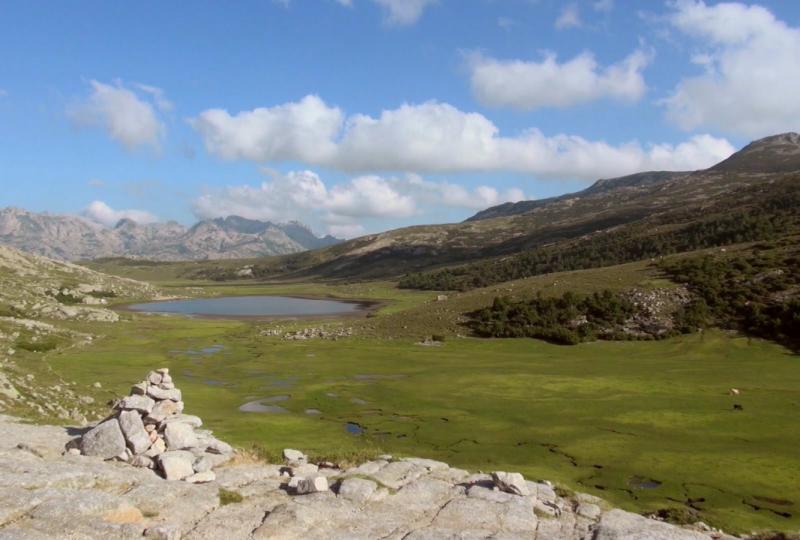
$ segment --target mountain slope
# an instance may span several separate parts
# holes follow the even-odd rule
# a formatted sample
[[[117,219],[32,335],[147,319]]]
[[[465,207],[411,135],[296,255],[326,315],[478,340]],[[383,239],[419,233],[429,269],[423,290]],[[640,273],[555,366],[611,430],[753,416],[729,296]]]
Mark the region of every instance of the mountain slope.
[[[35,213],[16,208],[0,209],[0,243],[43,256],[65,260],[89,259],[120,256],[164,260],[197,260],[254,257],[292,253],[333,245],[340,241],[330,236],[318,238],[306,227],[296,222],[281,224],[251,220],[235,216],[202,221],[188,229],[175,222],[148,224],[143,225],[124,218],[113,228],[107,228],[77,216],[64,216]]]
[[[799,214],[795,207],[782,207],[782,201],[795,201],[800,184],[800,135],[785,134],[756,141],[722,163],[707,170],[681,173],[653,172],[600,181],[584,191],[541,201],[530,201],[491,208],[462,223],[404,228],[359,238],[324,249],[254,262],[253,272],[256,277],[284,275],[314,275],[337,278],[397,277],[402,275],[481,260],[549,250],[554,261],[569,256],[579,243],[583,254],[596,261],[573,259],[574,265],[612,264],[657,255],[659,249],[694,249],[707,245],[722,245],[739,239],[777,230]],[[221,279],[230,275],[230,269],[208,267],[197,271]],[[602,237],[606,249],[601,254],[591,246]],[[778,221],[769,219],[778,213],[782,216]]]

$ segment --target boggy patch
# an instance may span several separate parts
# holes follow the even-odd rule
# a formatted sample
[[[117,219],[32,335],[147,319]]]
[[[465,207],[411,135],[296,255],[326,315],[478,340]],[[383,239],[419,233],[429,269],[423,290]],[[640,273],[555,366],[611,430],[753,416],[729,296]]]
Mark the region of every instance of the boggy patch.
[[[629,478],[627,483],[631,488],[641,490],[645,490],[656,489],[663,485],[661,481],[649,478],[636,475]]]
[[[355,422],[345,422],[345,430],[349,433],[353,435],[359,435],[364,434],[365,428],[359,424]]]

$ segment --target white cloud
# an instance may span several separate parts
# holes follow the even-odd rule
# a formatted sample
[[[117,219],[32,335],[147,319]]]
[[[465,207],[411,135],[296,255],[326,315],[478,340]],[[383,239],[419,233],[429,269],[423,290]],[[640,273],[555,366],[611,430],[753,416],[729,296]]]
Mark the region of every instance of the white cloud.
[[[524,192],[518,188],[510,188],[502,192],[491,186],[482,185],[470,190],[461,185],[445,181],[429,181],[418,175],[410,174],[404,177],[391,180],[394,186],[400,191],[408,194],[420,203],[435,206],[442,206],[478,210],[506,202],[515,202],[526,199]]]
[[[348,7],[352,7],[353,5],[352,0],[334,0],[338,3],[343,6]]]
[[[547,53],[542,61],[498,60],[477,54],[472,56],[469,62],[471,73],[470,77],[472,90],[478,100],[487,106],[505,106],[525,110],[532,110],[543,107],[566,107],[607,97],[628,101],[637,101],[645,94],[646,86],[642,72],[650,60],[651,54],[641,49],[634,52],[620,62],[601,68],[591,53],[585,52],[563,63],[558,62],[554,53]]]
[[[138,83],[134,85],[140,90],[152,96],[155,104],[160,111],[165,112],[172,111],[174,107],[173,103],[166,98],[164,91],[160,88],[154,86]]]
[[[105,129],[109,136],[129,149],[141,146],[150,146],[158,150],[165,128],[155,110],[153,103],[140,97],[118,81],[113,85],[106,84],[94,80],[90,81],[92,93],[85,101],[69,108],[66,112],[76,125],[98,127]]]
[[[614,8],[614,0],[597,0],[592,4],[593,10],[600,12],[611,12]]]
[[[438,0],[372,0],[377,4],[384,8],[387,12],[386,21],[391,24],[402,25],[410,25],[417,22],[427,7],[436,3]]]
[[[412,198],[397,191],[385,179],[375,176],[358,177],[329,188],[316,173],[306,170],[281,174],[273,171],[269,172],[271,178],[257,186],[244,185],[232,186],[198,197],[193,204],[193,212],[200,219],[238,215],[248,218],[281,222],[298,219],[305,222],[320,221],[327,225],[329,233],[337,235],[363,230],[361,222],[367,219],[384,219],[412,216],[417,210]]]
[[[342,112],[314,97],[268,109],[258,109],[232,116],[225,111],[206,112],[192,122],[204,138],[209,151],[225,159],[248,159],[260,162],[281,161],[300,161],[350,172],[458,172],[511,171],[528,173],[543,177],[592,179],[617,176],[651,169],[658,163],[658,168],[675,170],[705,168],[729,156],[735,150],[726,140],[707,136],[696,136],[681,145],[642,145],[635,141],[619,145],[563,134],[548,137],[536,129],[530,129],[512,137],[503,136],[495,124],[481,114],[464,112],[446,103],[430,102],[385,110],[377,117],[359,114],[344,119]],[[286,121],[287,115],[297,121]],[[318,121],[307,121],[312,116]]]
[[[149,212],[135,209],[115,210],[103,201],[93,201],[81,214],[91,220],[109,227],[113,227],[122,219],[129,219],[139,224],[146,224],[158,221],[157,217]]]
[[[341,128],[343,114],[339,109],[328,107],[319,97],[310,95],[299,101],[268,108],[258,108],[231,116],[227,111],[220,109],[208,109],[189,122],[203,137],[208,151],[226,159],[247,159],[262,161],[300,160],[314,163],[326,161],[335,153],[335,146],[332,140]]]
[[[328,233],[337,238],[343,238],[347,239],[362,236],[365,232],[364,226],[360,224],[332,224],[328,226]]]
[[[194,213],[203,218],[236,215],[250,218],[283,221],[294,219],[296,215],[316,211],[326,211],[331,219],[374,217],[406,217],[415,213],[414,201],[393,189],[385,179],[377,176],[365,176],[357,177],[329,189],[316,172],[305,170],[283,174],[271,172],[271,179],[256,187],[246,185],[229,187],[219,192],[203,195],[194,201]]]
[[[304,170],[283,174],[273,171],[266,171],[271,178],[257,186],[243,185],[233,186],[207,193],[195,199],[193,203],[193,213],[201,219],[238,215],[248,218],[281,222],[296,219],[309,223],[320,222],[332,235],[350,237],[364,232],[366,222],[381,223],[388,219],[403,219],[437,211],[445,207],[475,210],[509,201],[517,201],[526,198],[519,188],[512,188],[502,192],[490,186],[480,186],[471,190],[452,182],[427,180],[417,175],[407,175],[387,178],[375,175],[359,176],[329,187],[315,172]]]
[[[413,215],[416,209],[415,202],[411,197],[401,194],[384,179],[377,176],[362,176],[353,179],[343,185],[334,186],[329,193],[329,198],[324,206],[335,216],[343,216],[355,218],[372,217],[407,217]]]
[[[669,18],[671,24],[680,31],[697,39],[702,50],[693,54],[692,61],[703,68],[703,74],[682,79],[670,97],[665,100],[668,117],[684,129],[711,128],[734,134],[755,137],[797,129],[800,124],[800,51],[800,28],[787,26],[764,7],[737,3],[722,3],[710,6],[701,1],[683,0],[674,4],[674,9]]]
[[[578,5],[573,3],[567,5],[563,8],[555,22],[555,27],[558,29],[563,29],[574,28],[582,26]]]

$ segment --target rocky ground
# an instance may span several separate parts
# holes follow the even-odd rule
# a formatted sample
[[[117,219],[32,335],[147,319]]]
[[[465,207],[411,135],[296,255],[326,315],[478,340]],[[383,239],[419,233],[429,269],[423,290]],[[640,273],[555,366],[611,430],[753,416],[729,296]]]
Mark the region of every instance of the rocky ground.
[[[122,461],[90,457],[63,451],[84,430],[24,424],[12,417],[0,416],[0,539],[131,539],[135,538],[176,539],[444,539],[699,540],[734,538],[697,525],[693,531],[609,507],[600,499],[587,495],[559,496],[550,484],[528,481],[513,473],[474,474],[437,461],[412,458],[394,459],[389,456],[342,470],[331,464],[309,464],[301,452],[286,450],[286,464],[266,464],[239,457],[216,469],[216,480],[199,484],[165,480],[151,469],[134,467]]]
[[[151,285],[133,280],[106,275],[80,266],[28,254],[9,247],[0,246],[0,410],[12,410],[41,418],[67,420],[82,424],[91,413],[92,398],[82,395],[73,382],[63,380],[31,360],[32,356],[63,348],[88,345],[98,336],[75,330],[71,322],[76,321],[92,322],[92,332],[102,333],[104,325],[117,323],[119,315],[108,307],[111,302],[162,299],[161,293]]]
[[[117,314],[104,307],[113,298],[154,299],[159,297],[158,290],[151,285],[133,280],[105,275],[74,264],[56,261],[33,255],[0,245],[0,317],[21,319],[76,320],[115,322],[118,318]]]

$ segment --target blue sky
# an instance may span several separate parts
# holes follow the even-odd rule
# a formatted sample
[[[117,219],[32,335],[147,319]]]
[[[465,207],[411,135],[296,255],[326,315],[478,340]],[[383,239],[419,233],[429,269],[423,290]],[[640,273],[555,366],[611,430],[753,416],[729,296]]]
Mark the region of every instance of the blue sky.
[[[595,179],[649,169],[693,169],[711,165],[754,138],[800,128],[800,8],[797,2],[721,3],[686,0],[668,2],[513,0],[263,0],[247,2],[2,2],[0,21],[0,206],[19,206],[38,211],[80,214],[107,225],[126,215],[141,221],[174,219],[184,223],[234,213],[261,219],[306,221],[318,232],[350,236],[410,224],[461,220],[487,205],[523,198],[539,198],[580,189]]]

